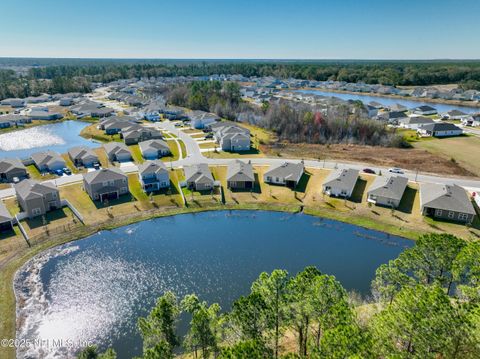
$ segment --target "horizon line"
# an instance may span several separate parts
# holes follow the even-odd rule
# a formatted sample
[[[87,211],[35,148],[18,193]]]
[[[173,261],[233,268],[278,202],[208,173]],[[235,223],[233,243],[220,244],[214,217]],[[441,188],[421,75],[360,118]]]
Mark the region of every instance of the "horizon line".
[[[399,58],[241,58],[227,57],[223,58],[221,57],[215,58],[191,57],[80,57],[65,57],[29,56],[0,56],[0,59],[47,59],[96,60],[185,60],[208,61],[289,61],[480,61],[480,58],[407,58],[403,59]]]

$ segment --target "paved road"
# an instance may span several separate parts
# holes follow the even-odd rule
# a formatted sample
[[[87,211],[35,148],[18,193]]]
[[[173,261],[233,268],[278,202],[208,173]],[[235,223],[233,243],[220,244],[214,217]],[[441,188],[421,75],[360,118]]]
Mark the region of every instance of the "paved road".
[[[226,165],[232,161],[232,159],[218,159],[206,158],[201,152],[197,142],[187,134],[175,127],[173,123],[169,121],[165,121],[149,125],[168,131],[176,136],[184,142],[187,152],[187,157],[179,160],[171,162],[171,166],[177,168],[201,162],[211,165]],[[421,173],[416,173],[412,171],[405,171],[405,175],[411,181],[422,183],[457,184],[465,188],[470,191],[480,191],[480,180],[466,178],[464,177],[453,177],[443,176]],[[361,170],[367,167],[373,169],[378,173],[380,171],[384,174],[388,173],[388,168],[371,166],[372,165],[360,164],[344,163],[329,161],[304,160],[305,167],[332,169],[353,168]],[[254,158],[242,157],[242,161],[250,161],[255,165],[273,165],[282,163],[287,160],[283,158]],[[75,174],[77,175],[65,176],[49,181],[53,182],[57,185],[66,185],[82,181],[82,174]],[[139,171],[137,165],[132,162],[121,164],[121,169],[125,172],[130,173]],[[13,188],[0,190],[0,199],[14,196],[15,192]],[[288,160],[294,162],[298,162],[301,160]]]
[[[179,167],[196,163],[203,162],[212,165],[227,165],[233,159],[216,159],[206,158],[201,151],[196,141],[187,134],[175,127],[173,123],[169,121],[165,121],[154,124],[159,128],[166,130],[178,136],[185,144],[188,155],[185,159],[173,162],[173,167]],[[430,174],[416,173],[412,171],[405,171],[405,176],[412,181],[437,183],[444,184],[450,184],[455,183],[469,189],[480,189],[480,180],[440,176]],[[328,169],[341,168],[353,168],[362,170],[366,167],[373,169],[377,172],[388,173],[388,168],[371,166],[372,165],[361,164],[343,163],[331,161],[327,161],[305,160],[305,166],[315,168],[324,168]],[[268,165],[279,164],[287,160],[280,158],[248,158],[246,157],[241,160],[250,161],[256,165]],[[297,162],[300,160],[292,160]]]

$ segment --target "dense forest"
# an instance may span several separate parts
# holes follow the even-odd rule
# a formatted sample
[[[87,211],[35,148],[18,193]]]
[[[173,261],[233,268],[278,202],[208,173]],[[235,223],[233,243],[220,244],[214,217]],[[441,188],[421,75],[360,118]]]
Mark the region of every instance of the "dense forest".
[[[402,135],[396,133],[383,122],[369,119],[361,114],[362,105],[357,107],[358,111],[352,114],[351,108],[345,105],[329,107],[326,112],[317,111],[310,106],[306,105],[291,106],[286,104],[269,105],[264,117],[255,124],[274,132],[280,140],[298,143],[323,144],[353,144],[404,148],[411,147],[404,139]]]
[[[3,67],[18,65],[28,66],[26,74],[19,75],[13,70],[7,68],[0,71],[0,99],[11,97],[22,97],[39,94],[43,92],[54,93],[70,91],[88,91],[88,85],[92,82],[106,82],[121,79],[138,77],[179,76],[199,76],[215,74],[240,74],[246,76],[274,76],[280,78],[293,78],[324,81],[331,80],[391,85],[428,85],[458,83],[463,87],[480,89],[480,62],[476,61],[398,61],[252,61],[231,61],[157,60],[102,60],[60,59],[40,60],[4,59]]]
[[[243,359],[298,358],[427,358],[460,359],[479,358],[480,352],[480,242],[466,242],[448,234],[432,234],[420,237],[415,246],[402,252],[397,258],[379,267],[372,283],[372,296],[368,299],[361,299],[347,292],[333,276],[322,273],[315,267],[308,267],[293,277],[283,270],[275,270],[271,273],[263,273],[254,281],[248,294],[237,299],[229,310],[223,312],[218,304],[204,302],[192,293],[179,300],[174,293],[165,292],[147,317],[138,319],[138,327],[143,339],[143,359],[174,358],[177,349],[191,353],[193,358]],[[78,358],[116,358],[113,349],[100,355],[95,347],[88,347],[81,353]],[[188,333],[181,339],[177,334],[177,323],[182,312],[190,319]]]

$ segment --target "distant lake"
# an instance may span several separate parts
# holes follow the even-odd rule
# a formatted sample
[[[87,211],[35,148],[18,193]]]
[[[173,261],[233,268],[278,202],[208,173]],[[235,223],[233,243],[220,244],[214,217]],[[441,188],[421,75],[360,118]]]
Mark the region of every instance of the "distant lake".
[[[91,338],[103,349],[112,345],[122,359],[141,354],[142,343],[136,328],[137,319],[150,311],[157,297],[170,289],[179,296],[194,292],[203,300],[219,303],[224,310],[228,310],[235,299],[248,293],[252,283],[263,270],[269,272],[277,268],[283,268],[293,275],[309,265],[315,265],[324,273],[335,275],[346,288],[368,296],[371,281],[378,266],[398,256],[404,249],[413,245],[412,241],[351,225],[306,215],[259,211],[217,211],[173,216],[146,221],[109,231],[104,231],[85,239],[52,249],[36,257],[19,271],[15,285],[17,295],[28,299],[24,307],[17,308],[22,324],[16,338],[69,338],[75,341]],[[38,351],[23,353],[17,357],[41,357]],[[186,320],[182,317],[179,334],[186,334]]]
[[[423,101],[417,101],[400,98],[394,98],[378,96],[371,96],[364,94],[356,94],[342,93],[319,90],[298,90],[298,92],[315,94],[323,96],[336,97],[345,100],[360,100],[365,104],[374,101],[386,106],[390,106],[398,103],[410,109],[416,107],[424,105],[428,105],[436,108],[439,113],[447,112],[456,109],[468,113],[480,112],[480,108],[469,106],[462,106]]]
[[[70,148],[75,146],[84,145],[90,147],[99,147],[98,143],[84,138],[79,135],[82,129],[91,124],[89,122],[73,121],[65,121],[58,123],[42,125],[21,130],[0,134],[0,158],[4,157],[13,158],[13,157],[22,159],[30,157],[32,153],[49,149],[61,153],[65,153]]]

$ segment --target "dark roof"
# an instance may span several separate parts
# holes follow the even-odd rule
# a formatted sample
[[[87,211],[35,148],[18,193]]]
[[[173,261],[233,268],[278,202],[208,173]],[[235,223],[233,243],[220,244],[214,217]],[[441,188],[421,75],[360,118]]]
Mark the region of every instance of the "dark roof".
[[[434,132],[439,131],[458,131],[456,130],[462,131],[462,129],[453,124],[445,122],[440,122],[442,123],[435,123],[423,125],[420,127],[425,130]]]

